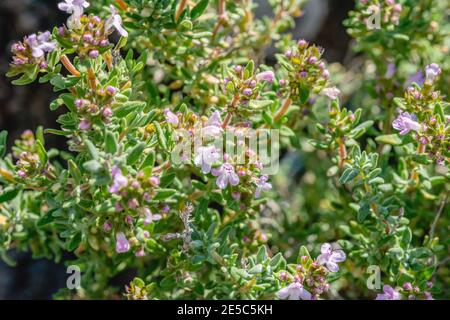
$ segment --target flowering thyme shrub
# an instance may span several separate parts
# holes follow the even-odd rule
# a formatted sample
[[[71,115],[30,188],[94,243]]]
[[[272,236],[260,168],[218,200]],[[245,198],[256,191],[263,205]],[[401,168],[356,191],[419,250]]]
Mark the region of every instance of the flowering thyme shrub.
[[[49,108],[66,110],[58,119],[59,127],[24,132],[7,155],[5,131],[0,132],[0,253],[6,262],[13,263],[8,256],[8,249],[30,250],[34,256],[59,260],[64,251],[73,254],[67,264],[81,268],[81,283],[75,290],[63,289],[55,296],[62,298],[197,299],[315,299],[336,298],[418,299],[447,298],[448,271],[447,204],[450,181],[450,105],[448,99],[450,26],[446,22],[446,1],[408,0],[359,0],[345,24],[354,40],[355,55],[347,66],[329,65],[322,57],[324,49],[304,40],[297,41],[282,33],[291,26],[304,0],[270,0],[275,15],[256,19],[252,1],[166,0],[64,0],[57,7],[69,16],[64,25],[28,36],[13,45],[9,75],[17,85],[48,81],[59,95]],[[109,280],[125,270],[136,270],[138,276],[124,288],[113,287]],[[44,138],[48,133],[67,137],[67,150],[47,149]],[[271,45],[278,47],[275,66],[264,65],[264,51]]]

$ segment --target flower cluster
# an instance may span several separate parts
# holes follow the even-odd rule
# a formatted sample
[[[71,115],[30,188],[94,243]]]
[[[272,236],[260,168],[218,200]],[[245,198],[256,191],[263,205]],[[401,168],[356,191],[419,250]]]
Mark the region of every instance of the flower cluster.
[[[51,33],[48,31],[42,33],[34,34],[24,37],[23,41],[21,42],[14,43],[11,48],[11,51],[13,55],[13,60],[10,67],[17,69],[27,65],[35,65],[42,69],[47,69],[46,53],[53,51],[56,47],[56,43],[51,38]]]
[[[71,15],[67,22],[67,26],[59,26],[57,40],[76,51],[80,57],[98,58],[99,54],[105,52],[110,45],[108,37],[115,29],[122,37],[128,37],[128,32],[122,26],[122,19],[115,7],[111,5],[110,10],[110,15],[108,19],[104,20],[97,16],[83,14],[83,8],[89,7],[85,0],[77,1],[65,0],[67,1],[59,4],[59,9],[73,15]]]
[[[288,74],[287,84],[282,83],[283,87],[288,86],[281,92],[288,90],[291,98],[292,99],[301,103],[305,103],[311,93],[320,93],[328,97],[333,100],[337,98],[340,92],[336,87],[328,87],[330,74],[322,57],[323,49],[314,45],[311,45],[306,41],[302,39],[297,42],[297,46],[291,48],[285,51],[284,57],[279,56],[283,67],[287,70]]]
[[[327,282],[327,274],[331,272],[337,272],[339,269],[338,263],[344,262],[347,259],[345,253],[339,249],[334,250],[329,243],[326,243],[321,246],[321,253],[314,261],[309,255],[301,255],[298,264],[296,265],[293,273],[289,273],[284,271],[279,274],[279,277],[282,282],[287,285],[278,292],[278,297],[281,299],[298,300],[317,300],[321,295],[329,290],[330,286]],[[307,252],[307,250],[303,248],[303,252]]]
[[[421,88],[416,83],[407,88],[403,99],[397,99],[396,101],[400,108],[399,114],[396,119],[392,122],[392,127],[399,132],[400,135],[410,135],[414,137],[418,146],[419,153],[428,153],[429,157],[442,166],[447,158],[450,150],[449,125],[449,119],[444,115],[442,97],[439,91],[435,89],[435,84],[442,70],[434,63],[427,66],[425,70],[426,78]]]

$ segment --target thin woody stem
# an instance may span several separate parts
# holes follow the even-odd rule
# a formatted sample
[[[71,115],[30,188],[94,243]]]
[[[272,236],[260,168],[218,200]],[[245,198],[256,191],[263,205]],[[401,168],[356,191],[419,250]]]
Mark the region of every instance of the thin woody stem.
[[[426,145],[422,144],[419,141],[419,145],[417,149],[417,153],[420,154],[425,152]],[[418,172],[417,170],[413,170],[413,172],[411,174],[411,180],[413,180],[417,181],[419,178]]]
[[[239,99],[239,95],[235,95],[233,98],[233,99],[229,108],[228,107],[228,112],[222,124],[222,128],[225,129],[231,121],[232,117],[232,112],[235,108],[237,103],[238,103]]]
[[[215,26],[213,31],[212,38],[216,38],[215,37],[221,26],[225,23],[226,19],[226,13],[225,4],[225,0],[219,0],[218,9],[218,20]]]
[[[169,161],[167,161],[165,162],[159,166],[154,168],[153,167],[152,173],[159,173],[165,170],[165,169],[169,169],[171,165]]]
[[[81,74],[80,73],[71,62],[67,56],[66,55],[62,55],[60,59],[61,62],[68,71],[73,75],[77,77],[80,77]]]
[[[343,168],[345,161],[345,160],[347,156],[346,148],[344,142],[341,140],[340,139],[339,146],[339,168]]]
[[[289,95],[284,102],[282,106],[278,111],[274,117],[274,122],[278,121],[279,120],[284,116],[287,111],[289,107],[292,103],[292,100]]]
[[[429,235],[430,241],[432,241],[434,236],[435,230],[439,219],[443,212],[449,196],[449,195],[448,191],[445,197],[442,201],[440,205],[439,209],[432,224]]]
[[[181,14],[186,6],[187,2],[187,0],[181,0],[179,5],[178,6],[178,7],[175,14],[175,21],[177,22]]]

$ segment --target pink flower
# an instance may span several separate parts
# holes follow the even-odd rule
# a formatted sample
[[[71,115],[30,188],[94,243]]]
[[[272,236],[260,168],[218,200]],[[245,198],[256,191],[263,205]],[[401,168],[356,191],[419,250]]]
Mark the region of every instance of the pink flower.
[[[331,245],[328,243],[324,243],[321,247],[321,253],[318,257],[316,262],[320,265],[325,265],[330,272],[337,272],[339,269],[338,263],[346,260],[346,257],[345,252],[339,249],[337,250],[333,250]]]
[[[103,229],[105,232],[109,232],[112,228],[112,225],[110,221],[106,221],[103,225]]]
[[[84,9],[88,7],[89,7],[89,3],[87,1],[83,0],[63,0],[65,1],[58,4],[58,8],[62,11],[66,12],[71,15],[68,20],[67,23],[69,28],[80,28],[81,24],[80,19],[83,14]]]
[[[91,126],[90,122],[88,120],[84,119],[82,119],[79,124],[79,129],[82,130],[89,130]]]
[[[211,167],[216,161],[220,159],[220,154],[215,147],[216,146],[210,145],[212,146],[205,146],[207,147],[202,146],[198,148],[197,147],[196,154],[194,159],[194,163],[197,167],[201,167],[203,173],[206,174],[210,172],[211,171]]]
[[[321,91],[322,95],[323,94],[332,100],[333,100],[337,99],[340,93],[340,90],[335,87],[330,87],[332,88],[326,88]]]
[[[389,64],[388,64],[386,73],[385,74],[385,78],[389,79],[393,77],[396,71],[396,67],[395,64],[391,63]]]
[[[25,42],[31,47],[32,51],[32,56],[36,58],[38,58],[43,57],[46,52],[50,52],[54,50],[56,46],[56,44],[54,41],[50,41],[51,35],[52,34],[48,31],[44,32],[39,34],[40,35],[33,34],[27,37],[26,36]]]
[[[143,208],[141,211],[141,212],[144,216],[144,222],[143,220],[144,225],[147,225],[153,222],[153,221],[157,221],[161,219],[162,217],[161,215],[157,214],[153,214],[149,208]]]
[[[79,11],[83,12],[84,8],[88,8],[89,7],[89,3],[87,1],[83,0],[64,0],[64,2],[62,2],[58,3],[58,8],[62,11],[72,14],[78,11]]]
[[[431,64],[426,66],[425,71],[426,75],[426,79],[432,82],[438,77],[441,72],[441,70],[438,64],[434,63]]]
[[[211,172],[214,176],[218,177],[216,180],[216,184],[220,189],[224,189],[226,188],[228,184],[234,186],[238,185],[239,181],[239,177],[238,176],[235,172],[234,167],[230,164],[226,163],[221,165],[222,166],[218,169],[212,169]]]
[[[256,199],[260,197],[261,192],[264,191],[271,190],[272,188],[272,184],[267,182],[268,178],[268,176],[266,175],[262,175],[257,181],[256,183],[257,187],[255,191],[255,197]]]
[[[124,253],[129,251],[130,249],[130,245],[126,237],[123,232],[118,232],[116,235],[116,252],[119,253]]]
[[[411,115],[407,112],[403,112],[398,115],[398,116],[393,122],[392,124],[393,128],[399,131],[400,131],[400,135],[404,135],[408,133],[408,132],[412,130],[414,131],[418,131],[421,129],[421,125],[416,121],[415,122],[415,117],[413,114]]]
[[[113,28],[115,28],[121,36],[126,37],[128,36],[128,32],[123,28],[122,23],[122,19],[117,10],[113,5],[110,5],[110,9],[111,15],[106,21],[105,24],[105,28],[106,32],[110,31]]]
[[[135,256],[137,257],[141,257],[145,256],[145,252],[143,247],[142,247],[137,251],[135,252]]]
[[[401,295],[390,286],[388,285],[384,285],[383,288],[384,293],[382,294],[378,294],[375,300],[401,300]]]
[[[176,114],[174,114],[171,110],[167,108],[164,110],[164,114],[167,122],[176,126],[178,126],[179,122],[179,120]]]
[[[265,71],[260,73],[259,72],[256,76],[256,79],[259,81],[265,81],[271,83],[273,82],[275,76],[274,75],[273,71]]]
[[[120,190],[128,185],[128,181],[126,177],[122,175],[120,169],[116,166],[115,165],[112,169],[112,173],[113,183],[109,190],[110,193],[118,194]]]
[[[277,294],[280,299],[299,300],[311,300],[311,293],[310,293],[305,289],[304,289],[303,285],[298,282],[293,282],[288,286],[280,290]]]
[[[220,135],[223,131],[222,126],[221,128],[222,124],[220,113],[219,111],[215,111],[209,118],[204,125],[201,132],[203,136],[216,136]]]

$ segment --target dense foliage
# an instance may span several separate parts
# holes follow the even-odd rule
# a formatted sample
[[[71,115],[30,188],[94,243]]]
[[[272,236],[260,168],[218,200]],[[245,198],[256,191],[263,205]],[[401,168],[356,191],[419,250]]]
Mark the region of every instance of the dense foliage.
[[[322,57],[324,49],[303,40],[293,40],[287,31],[300,13],[304,0],[269,0],[274,16],[256,19],[252,0],[229,1],[221,0],[64,0],[58,8],[69,15],[66,25],[28,36],[13,45],[9,75],[17,85],[48,81],[59,95],[50,105],[50,110],[65,108],[56,128],[26,131],[7,154],[5,130],[0,135],[0,255],[11,265],[8,249],[30,250],[34,257],[60,260],[64,251],[73,254],[67,265],[81,269],[81,286],[61,289],[56,298],[201,299],[336,299],[340,298],[415,299],[448,298],[448,206],[450,179],[450,105],[448,101],[450,31],[448,2],[444,0],[359,0],[344,24],[353,39],[353,53],[345,65],[327,64]],[[126,270],[136,270],[138,277],[123,289],[110,285],[112,277]],[[67,137],[67,150],[46,149],[45,141],[47,133]],[[265,51],[272,45],[278,49],[275,66],[264,65]],[[255,136],[261,144],[255,149],[251,142]],[[271,156],[258,151],[267,148]]]

